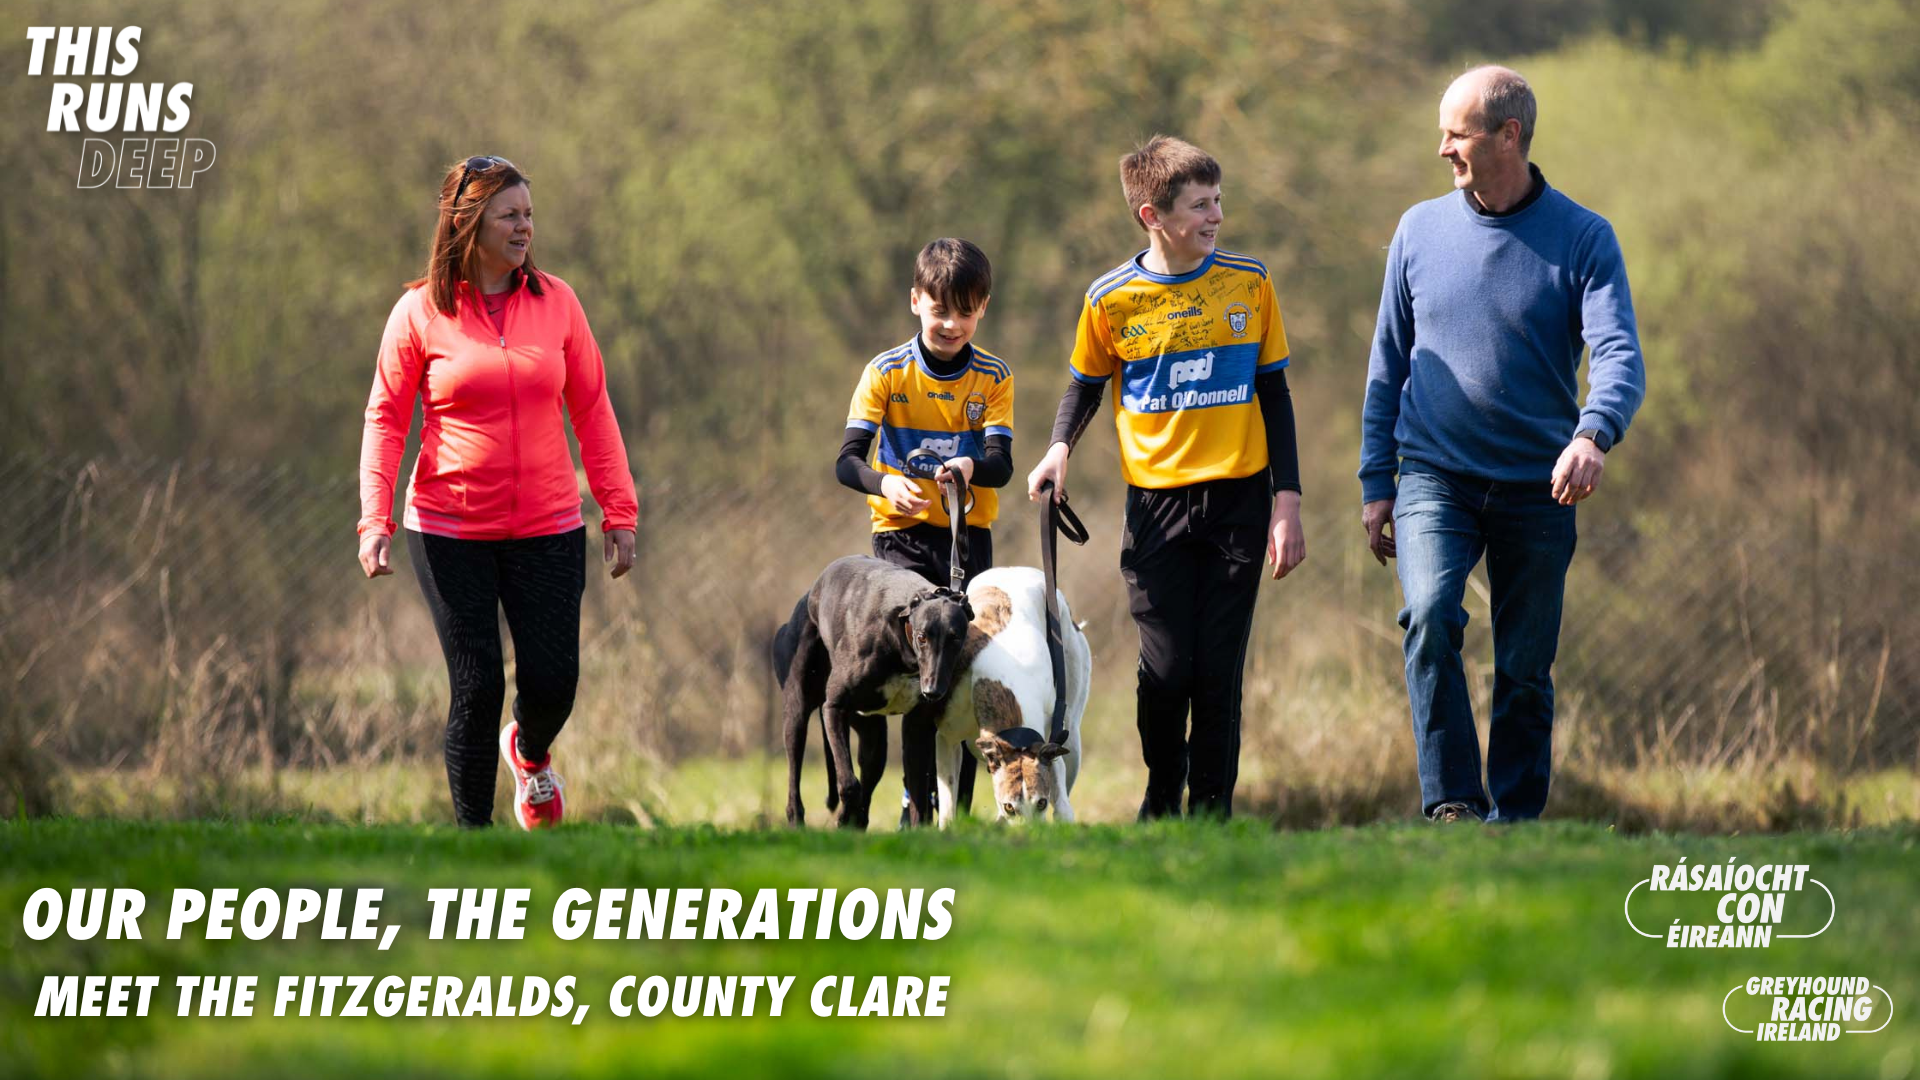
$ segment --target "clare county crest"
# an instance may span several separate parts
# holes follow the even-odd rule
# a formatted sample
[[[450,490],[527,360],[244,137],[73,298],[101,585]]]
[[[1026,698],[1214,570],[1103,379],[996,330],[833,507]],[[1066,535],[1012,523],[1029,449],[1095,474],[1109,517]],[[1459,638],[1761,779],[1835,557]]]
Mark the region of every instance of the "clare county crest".
[[[970,427],[978,428],[982,425],[986,408],[986,399],[983,393],[972,393],[965,399],[965,418]]]
[[[1226,320],[1233,336],[1238,337],[1244,336],[1247,330],[1250,317],[1250,310],[1243,304],[1235,303],[1228,308],[1225,314]]]

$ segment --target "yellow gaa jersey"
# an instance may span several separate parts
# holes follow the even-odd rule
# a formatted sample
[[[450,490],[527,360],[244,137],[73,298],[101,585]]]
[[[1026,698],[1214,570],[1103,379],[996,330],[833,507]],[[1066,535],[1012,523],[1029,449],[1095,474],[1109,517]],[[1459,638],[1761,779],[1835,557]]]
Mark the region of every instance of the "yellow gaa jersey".
[[[973,345],[967,365],[948,379],[932,373],[917,334],[913,340],[878,356],[866,365],[852,399],[846,425],[875,432],[874,467],[882,474],[908,475],[904,464],[909,454],[922,447],[934,450],[943,459],[966,455],[978,463],[984,459],[988,434],[1012,438],[1013,380],[1007,363]],[[932,507],[920,515],[900,515],[883,496],[868,496],[874,531],[899,530],[925,521],[943,528],[950,526],[938,486],[929,479],[908,476]],[[998,492],[992,488],[971,487],[974,504],[965,521],[971,526],[990,527],[997,515]]]
[[[1287,367],[1289,352],[1279,309],[1265,265],[1250,257],[1217,250],[1193,272],[1174,276],[1151,273],[1141,264],[1144,252],[1094,281],[1086,295],[1070,365],[1075,379],[1101,384],[1117,376],[1115,411],[1124,476],[1130,485],[1157,489],[1252,475],[1268,466],[1265,432],[1254,392],[1254,375]]]

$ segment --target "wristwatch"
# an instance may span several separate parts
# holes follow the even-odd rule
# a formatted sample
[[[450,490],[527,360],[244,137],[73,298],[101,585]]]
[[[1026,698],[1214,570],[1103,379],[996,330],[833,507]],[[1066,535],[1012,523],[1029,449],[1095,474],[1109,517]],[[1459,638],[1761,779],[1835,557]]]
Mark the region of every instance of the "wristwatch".
[[[1605,432],[1599,429],[1588,428],[1576,432],[1574,438],[1585,438],[1592,442],[1603,454],[1610,450],[1612,441]]]

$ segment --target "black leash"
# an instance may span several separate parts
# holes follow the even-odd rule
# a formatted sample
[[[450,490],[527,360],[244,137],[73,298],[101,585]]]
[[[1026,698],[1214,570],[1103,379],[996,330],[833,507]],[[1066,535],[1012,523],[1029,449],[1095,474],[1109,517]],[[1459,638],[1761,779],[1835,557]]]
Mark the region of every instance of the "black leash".
[[[972,496],[965,477],[956,469],[949,469],[947,482],[939,484],[943,506],[949,519],[951,533],[950,586],[953,591],[965,595],[967,541],[966,532],[966,517],[972,508]],[[911,452],[906,459],[907,471],[932,480],[945,463],[935,451],[922,447]]]
[[[1064,745],[1066,701],[1063,618],[1058,606],[1056,571],[1058,537],[1063,536],[1076,545],[1084,545],[1090,539],[1087,529],[1071,509],[1065,496],[1054,499],[1054,485],[1049,481],[1041,485],[1045,508],[1041,536],[1048,650],[1056,695],[1047,738],[1056,745]],[[940,486],[952,533],[951,588],[965,595],[966,514],[970,509],[970,490],[959,470],[949,470],[948,481]],[[907,455],[906,471],[931,479],[943,464],[937,452],[922,447]]]
[[[1063,620],[1057,605],[1056,564],[1057,538],[1062,535],[1076,545],[1084,545],[1089,539],[1088,531],[1069,506],[1065,494],[1054,499],[1054,484],[1045,480],[1040,487],[1045,507],[1041,539],[1045,597],[1047,642],[1052,671],[1055,696],[1048,737],[1054,745],[1064,745],[1066,736],[1064,719],[1067,700],[1064,659]]]

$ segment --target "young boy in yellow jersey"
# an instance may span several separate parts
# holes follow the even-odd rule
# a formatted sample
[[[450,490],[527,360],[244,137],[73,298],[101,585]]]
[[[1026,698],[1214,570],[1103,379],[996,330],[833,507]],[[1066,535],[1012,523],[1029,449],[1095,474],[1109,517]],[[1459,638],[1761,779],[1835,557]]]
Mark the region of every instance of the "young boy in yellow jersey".
[[[1048,479],[1064,493],[1068,456],[1095,413],[1107,382],[1117,379],[1116,422],[1128,491],[1121,565],[1141,641],[1136,720],[1149,776],[1140,818],[1179,815],[1184,787],[1190,815],[1230,816],[1239,759],[1242,675],[1264,547],[1274,578],[1284,577],[1305,558],[1293,413],[1284,372],[1290,354],[1268,270],[1256,259],[1215,248],[1221,222],[1220,167],[1208,154],[1178,139],[1158,135],[1121,160],[1121,180],[1131,215],[1148,236],[1149,248],[1097,279],[1085,295],[1071,365],[1072,379],[1057,412],[1050,449],[1028,478],[1030,499]]]
[[[908,342],[878,355],[866,365],[852,399],[835,473],[842,484],[868,495],[875,557],[917,572],[939,586],[951,582],[951,522],[940,500],[938,484],[953,469],[966,479],[974,500],[966,515],[965,573],[968,579],[993,566],[990,528],[997,514],[998,490],[1011,479],[1013,380],[1009,365],[971,342],[991,295],[991,266],[981,249],[964,239],[942,238],[927,245],[918,255],[908,301],[920,321],[920,333]],[[926,770],[931,780],[934,710],[915,709],[903,729],[903,763]],[[906,457],[919,448],[933,449],[946,464],[933,480],[908,475]],[[959,810],[969,808],[976,767],[970,753],[963,760],[956,791]]]

